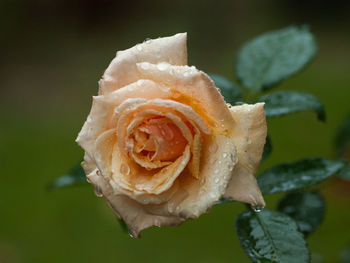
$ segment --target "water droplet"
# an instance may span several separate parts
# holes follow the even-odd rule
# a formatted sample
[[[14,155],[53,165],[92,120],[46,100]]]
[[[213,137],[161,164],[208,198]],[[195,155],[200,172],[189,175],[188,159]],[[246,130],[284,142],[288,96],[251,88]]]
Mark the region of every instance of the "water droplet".
[[[218,148],[218,145],[216,143],[212,143],[209,147],[208,151],[209,149],[209,153],[210,152],[214,154],[214,152],[215,154]]]
[[[142,46],[141,45],[137,45],[137,47],[136,47],[138,51],[142,51]]]
[[[215,169],[214,172],[214,174],[218,174],[219,173],[219,169]]]
[[[205,183],[205,178],[204,177],[200,179],[200,183],[203,184]]]
[[[220,160],[219,159],[218,164],[222,164],[222,161]]]
[[[179,212],[181,208],[180,206],[177,206],[176,209],[177,212]]]
[[[252,210],[257,213],[261,212],[262,211],[264,207],[258,206],[251,206]]]
[[[223,153],[222,157],[225,158],[228,156],[227,153]]]
[[[136,236],[133,232],[129,231],[128,233],[131,238],[136,238]]]
[[[141,68],[144,70],[148,70],[150,66],[151,65],[147,62],[145,62],[141,64]]]
[[[190,76],[189,75],[189,72],[184,72],[183,76],[186,77]]]
[[[98,185],[96,185],[94,189],[94,192],[97,197],[102,197],[103,196],[101,187]]]
[[[173,213],[174,209],[174,204],[173,203],[169,203],[168,205],[168,209],[169,213]]]
[[[154,225],[158,227],[160,227],[161,223],[160,225],[160,221],[157,217],[154,222]]]
[[[213,192],[212,192],[209,194],[211,198],[215,198],[216,196],[217,195]]]
[[[218,183],[220,180],[217,176],[214,181],[216,183]]]
[[[158,70],[162,71],[166,70],[169,66],[169,64],[164,62],[160,62],[162,63],[158,63],[157,66]]]
[[[99,169],[96,170],[96,175],[99,176],[101,176],[101,173]]]
[[[122,163],[120,167],[120,173],[124,175],[128,175],[130,172],[130,166],[129,168],[128,164],[124,163]]]
[[[137,85],[140,86],[142,86],[144,84],[144,80],[141,79],[137,81]]]

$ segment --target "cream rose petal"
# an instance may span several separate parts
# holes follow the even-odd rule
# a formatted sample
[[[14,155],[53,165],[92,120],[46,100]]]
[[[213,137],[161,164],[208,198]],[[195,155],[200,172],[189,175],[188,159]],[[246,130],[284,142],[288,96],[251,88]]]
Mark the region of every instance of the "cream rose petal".
[[[111,121],[115,108],[121,104],[127,99],[134,98],[153,99],[158,98],[163,99],[161,98],[168,99],[171,95],[170,90],[161,85],[149,80],[140,80],[136,82],[106,95],[102,95],[93,97],[93,104],[90,113],[79,134],[76,141],[89,155],[92,155],[93,147],[96,138],[103,132],[111,128]]]
[[[187,49],[186,45],[187,33],[181,33],[170,37],[166,37],[147,41],[126,50],[117,52],[117,56],[112,61],[106,70],[99,84],[100,85],[99,94],[106,94],[125,86],[138,80],[141,79],[138,71],[136,68],[136,63],[146,61],[152,63],[167,62],[174,65],[187,65]]]
[[[226,104],[222,96],[210,78],[203,72],[198,70],[194,67],[184,66],[175,66],[163,63],[161,64],[152,64],[147,62],[137,63],[137,67],[143,79],[148,79],[168,85],[173,93],[173,99],[181,101],[182,103],[189,104],[196,111],[201,114],[200,110],[209,117],[211,122],[222,132],[226,132],[232,129],[234,122]]]
[[[246,105],[235,106],[230,109],[232,116],[235,121],[235,128],[232,130],[231,137],[236,147],[238,159],[238,163],[234,169],[232,177],[225,194],[225,197],[230,199],[248,203],[254,206],[265,206],[265,203],[254,176],[260,162],[267,134],[266,123],[264,112],[264,103],[258,103],[253,105],[244,104]]]
[[[95,186],[98,186],[99,191],[103,196],[111,208],[114,210],[118,217],[120,217],[124,220],[128,227],[130,234],[135,237],[139,237],[139,234],[142,230],[152,226],[172,225],[176,225],[181,224],[184,220],[176,216],[166,215],[159,215],[153,214],[148,211],[148,205],[142,204],[128,197],[129,196],[115,194],[112,188],[106,179],[101,176],[98,176],[96,172],[93,172],[87,175],[88,180]]]
[[[200,169],[201,179],[198,180],[191,176],[185,176],[181,177],[179,190],[176,194],[180,195],[183,194],[181,191],[189,193],[188,197],[178,204],[174,213],[184,218],[196,218],[213,206],[225,193],[228,184],[231,178],[233,169],[237,161],[237,157],[235,147],[231,139],[223,135],[206,135],[204,141]]]

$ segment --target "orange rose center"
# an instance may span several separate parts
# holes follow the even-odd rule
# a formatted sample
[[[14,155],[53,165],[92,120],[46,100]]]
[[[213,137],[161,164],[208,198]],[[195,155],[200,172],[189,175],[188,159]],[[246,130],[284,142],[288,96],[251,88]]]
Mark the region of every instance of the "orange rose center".
[[[187,143],[187,141],[182,134],[180,130],[176,125],[166,118],[154,118],[145,121],[140,125],[139,125],[134,134],[135,140],[135,150],[136,152],[148,157],[152,161],[168,161],[173,160],[181,155],[183,152]]]

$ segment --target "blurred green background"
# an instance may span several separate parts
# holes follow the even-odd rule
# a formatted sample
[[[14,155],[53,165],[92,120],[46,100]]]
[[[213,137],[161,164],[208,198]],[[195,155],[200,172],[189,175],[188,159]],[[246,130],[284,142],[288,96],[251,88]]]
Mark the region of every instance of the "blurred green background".
[[[188,32],[189,63],[207,72],[217,73],[233,79],[233,61],[239,46],[256,35],[293,24],[309,24],[319,43],[319,53],[311,65],[301,73],[282,83],[279,89],[312,92],[324,102],[327,113],[327,123],[318,122],[314,113],[306,112],[269,120],[268,127],[274,146],[274,152],[261,169],[277,163],[312,156],[324,156],[334,159],[333,137],[338,125],[350,110],[350,48],[349,21],[350,1],[284,0],[246,1],[242,0],[198,1],[181,0],[173,1],[156,0],[152,1],[73,0],[69,1],[48,0],[2,0],[0,4],[1,53],[0,66],[1,88],[0,105],[0,193],[0,262],[176,262],[212,263],[217,262],[250,262],[238,243],[235,231],[235,217],[246,207],[239,203],[229,203],[214,207],[211,212],[175,228],[152,228],[144,231],[141,239],[133,239],[123,232],[114,215],[102,199],[95,197],[89,184],[50,192],[46,190],[47,184],[81,160],[83,152],[74,141],[90,109],[92,96],[97,93],[97,82],[117,51],[128,48],[148,37],[168,36],[180,32]],[[322,185],[327,205],[326,217],[321,227],[307,240],[316,262],[337,262],[339,253],[350,241],[350,186],[334,179]],[[275,208],[278,196],[266,196],[267,207]]]

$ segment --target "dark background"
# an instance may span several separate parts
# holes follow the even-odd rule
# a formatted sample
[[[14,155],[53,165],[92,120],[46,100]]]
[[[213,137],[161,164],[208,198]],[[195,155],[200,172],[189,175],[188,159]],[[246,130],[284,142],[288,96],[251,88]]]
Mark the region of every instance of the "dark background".
[[[309,156],[323,156],[334,158],[333,138],[338,125],[350,110],[350,1],[280,0],[192,1],[185,0],[169,1],[160,0],[148,1],[76,0],[66,1],[51,0],[13,1],[2,0],[0,4],[0,78],[1,82],[0,109],[0,262],[186,262],[202,263],[229,262],[249,262],[238,242],[235,231],[235,216],[244,209],[244,204],[232,203],[214,207],[209,214],[175,228],[152,228],[144,231],[142,239],[132,239],[124,232],[103,200],[95,197],[90,186],[86,185],[48,192],[46,185],[81,159],[83,153],[74,141],[90,109],[92,95],[97,94],[97,82],[117,51],[131,47],[149,37],[167,36],[180,32],[188,32],[188,44],[189,64],[207,72],[218,73],[234,80],[233,61],[239,46],[256,35],[293,24],[309,24],[318,41],[319,53],[311,65],[301,73],[282,83],[280,89],[312,92],[324,102],[327,113],[327,123],[318,122],[313,113],[307,112],[269,120],[268,125],[275,151],[261,169],[283,161],[290,161]],[[308,240],[309,246],[314,255],[314,262],[336,262],[339,253],[350,241],[348,228],[350,219],[350,187],[343,182],[332,180],[322,185],[328,207],[326,218],[322,225]],[[279,196],[266,196],[267,206],[273,209]]]

